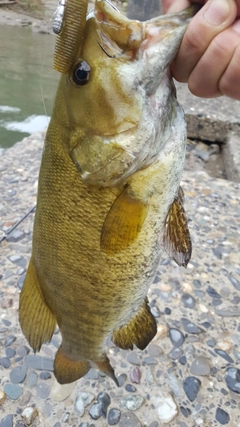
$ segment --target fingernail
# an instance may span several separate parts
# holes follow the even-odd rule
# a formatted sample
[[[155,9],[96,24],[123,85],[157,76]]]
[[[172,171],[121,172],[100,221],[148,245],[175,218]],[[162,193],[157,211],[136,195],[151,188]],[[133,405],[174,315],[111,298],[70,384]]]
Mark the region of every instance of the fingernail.
[[[213,25],[219,26],[225,22],[228,16],[230,10],[228,2],[225,0],[210,0],[210,1],[206,3],[207,8],[203,15],[208,24]]]

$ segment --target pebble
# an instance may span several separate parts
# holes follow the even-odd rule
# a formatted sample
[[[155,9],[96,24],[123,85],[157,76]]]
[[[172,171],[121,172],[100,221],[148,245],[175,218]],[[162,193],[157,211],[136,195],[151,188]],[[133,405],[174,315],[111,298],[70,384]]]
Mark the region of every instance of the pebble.
[[[240,283],[234,276],[230,275],[228,277],[229,280],[236,290],[240,291]]]
[[[51,391],[51,400],[58,402],[64,401],[67,397],[71,394],[75,387],[75,382],[68,384],[61,385],[55,380],[52,386]]]
[[[174,348],[176,347],[172,348],[170,352],[169,353],[169,357],[173,360],[175,360],[180,359],[178,358],[182,356],[182,350],[179,348]]]
[[[117,379],[119,387],[121,387],[123,385],[127,378],[127,375],[126,374],[122,374],[118,376]]]
[[[155,422],[151,422],[151,424],[147,427],[159,427],[159,425],[157,421],[153,421]]]
[[[20,357],[24,357],[27,356],[28,352],[29,354],[30,349],[26,346],[20,346],[19,348],[18,346],[17,353]]]
[[[131,382],[134,383],[139,384],[141,379],[141,372],[139,368],[137,367],[133,367],[130,372],[129,377]],[[119,377],[117,378],[118,380],[118,384],[119,382]]]
[[[231,367],[226,370],[225,380],[227,385],[230,390],[238,394],[240,394],[240,370],[236,368],[232,367]]]
[[[15,350],[9,347],[7,347],[6,350],[6,356],[7,358],[11,358],[15,356],[16,352]]]
[[[128,355],[127,358],[128,362],[129,362],[134,365],[139,365],[141,364],[136,352],[135,351],[131,351]]]
[[[13,415],[8,415],[4,417],[0,422],[0,427],[13,427]]]
[[[32,396],[32,394],[28,389],[22,396],[19,400],[18,402],[20,406],[26,406],[30,400]]]
[[[229,423],[230,419],[229,414],[227,412],[220,408],[217,408],[216,412],[216,416],[215,416],[217,421],[222,425],[225,425]]]
[[[134,387],[134,386],[130,384],[126,384],[125,388],[126,390],[127,391],[132,393],[136,391],[136,387]]]
[[[178,413],[178,409],[176,404],[174,400],[170,394],[166,394],[164,395],[160,393],[156,396],[152,397],[152,402],[157,410],[158,416],[161,422],[167,424],[171,422],[177,415]]]
[[[122,399],[121,399],[119,404],[120,408],[125,408],[129,410],[134,411],[140,408],[144,401],[144,399],[142,396],[138,395],[130,395],[132,396],[127,396]]]
[[[13,263],[21,267],[24,267],[25,268],[27,264],[27,262],[25,258],[21,256],[15,255],[13,255],[7,258]]]
[[[172,343],[175,347],[180,347],[183,343],[185,339],[185,338],[182,332],[178,329],[174,328],[170,328],[169,331],[169,336]]]
[[[186,356],[182,356],[179,358],[179,362],[183,365],[185,365],[187,362]]]
[[[28,406],[30,407],[27,407],[23,410],[21,415],[23,419],[26,423],[28,425],[32,424],[33,420],[37,417],[38,413],[37,409],[34,407]]]
[[[147,364],[148,365],[156,365],[157,363],[156,359],[150,356],[148,356],[144,358],[142,364],[143,366]]]
[[[215,289],[210,286],[208,286],[206,290],[209,296],[216,299],[221,299],[221,296],[217,293]]]
[[[50,372],[46,371],[44,371],[40,373],[39,378],[43,380],[46,380],[51,378],[51,376]]]
[[[28,354],[25,359],[25,364],[28,368],[32,368],[37,370],[41,370],[53,371],[53,360],[51,359],[36,355]]]
[[[89,415],[95,420],[99,419],[102,415],[102,407],[100,403],[95,403],[90,407],[89,411]]]
[[[42,383],[38,383],[35,388],[36,391],[38,396],[43,399],[45,399],[49,397],[50,393],[50,386],[46,383],[40,382]]]
[[[8,335],[10,336],[7,336],[6,341],[5,339],[4,346],[6,347],[11,346],[11,345],[16,339],[16,337],[12,335]]]
[[[94,396],[92,393],[86,392],[79,392],[76,397],[75,401],[74,406],[75,411],[77,412],[79,416],[83,416],[85,411],[85,407],[86,407],[94,400]]]
[[[150,356],[155,357],[159,357],[161,356],[163,352],[161,348],[157,345],[153,343],[150,343],[148,346],[148,352]],[[138,369],[137,367],[136,369]]]
[[[23,239],[25,235],[26,234],[22,231],[16,229],[14,230],[7,236],[6,240],[9,242],[17,242]]]
[[[210,339],[206,341],[207,345],[210,347],[214,347],[216,343],[216,340],[214,338],[210,338]]]
[[[142,427],[142,425],[138,418],[137,418],[135,414],[128,412],[121,414],[121,418],[119,423],[119,427]]]
[[[188,320],[189,319],[183,318],[182,317],[181,322],[185,331],[191,334],[199,334],[203,332],[203,330],[193,323]]]
[[[108,413],[108,419],[107,417],[108,425],[115,425],[119,423],[121,416],[121,411],[119,409],[115,408],[111,408]]]
[[[107,411],[109,404],[110,406],[111,400],[109,394],[105,392],[100,392],[97,397],[97,403],[94,403],[89,410],[89,413],[92,418],[96,420],[102,416],[103,416],[105,419],[107,415]]]
[[[10,362],[9,358],[5,357],[1,357],[3,358],[0,358],[0,365],[7,369],[8,368],[11,366],[11,360]]]
[[[201,356],[200,356],[193,360],[191,367],[190,366],[190,371],[193,375],[197,375],[202,376],[209,375],[210,373],[211,366],[210,365],[210,361],[207,357]]]
[[[27,368],[24,366],[15,366],[10,373],[10,379],[13,384],[17,384],[21,383],[25,380],[27,371]]]
[[[183,302],[184,307],[189,308],[194,308],[196,303],[196,301],[193,296],[187,293],[184,293],[181,298],[182,304]]]
[[[29,388],[33,388],[37,384],[38,376],[34,371],[30,371],[28,374],[27,379],[27,385]]]
[[[190,376],[186,378],[183,383],[183,388],[189,400],[192,402],[196,399],[198,393],[201,385],[201,381],[197,378],[192,376]]]
[[[9,398],[13,400],[15,400],[19,398],[22,395],[23,391],[22,387],[18,385],[8,383],[4,385],[4,391]]]
[[[215,353],[224,359],[228,362],[230,363],[234,363],[234,360],[224,351],[220,349],[214,349]]]

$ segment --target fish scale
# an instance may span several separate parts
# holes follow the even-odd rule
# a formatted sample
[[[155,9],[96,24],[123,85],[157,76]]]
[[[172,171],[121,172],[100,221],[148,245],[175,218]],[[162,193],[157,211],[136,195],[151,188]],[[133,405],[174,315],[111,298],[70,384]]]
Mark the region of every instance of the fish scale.
[[[183,111],[177,102],[168,69],[170,61],[176,53],[187,24],[195,9],[191,8],[182,13],[156,18],[144,23],[128,20],[107,2],[97,0],[94,11],[88,15],[80,51],[67,76],[61,76],[52,116],[47,132],[40,170],[37,205],[34,225],[32,255],[20,297],[19,318],[23,332],[34,350],[39,350],[44,342],[50,340],[57,323],[62,335],[62,342],[54,360],[54,373],[59,383],[68,383],[84,376],[92,366],[100,369],[118,383],[107,355],[107,342],[109,338],[122,349],[132,349],[135,344],[140,350],[146,347],[157,332],[156,322],[151,312],[146,295],[156,273],[163,246],[179,265],[187,265],[191,255],[191,243],[184,210],[182,191],[179,186],[185,157],[186,129]],[[110,75],[115,84],[107,84],[105,75]]]

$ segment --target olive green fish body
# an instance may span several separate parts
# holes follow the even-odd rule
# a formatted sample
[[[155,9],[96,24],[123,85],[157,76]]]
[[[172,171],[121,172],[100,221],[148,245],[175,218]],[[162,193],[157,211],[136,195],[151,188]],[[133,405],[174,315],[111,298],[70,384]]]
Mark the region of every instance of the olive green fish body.
[[[91,366],[97,366],[116,381],[115,375],[106,355],[107,341],[110,337],[121,348],[133,348],[134,344],[143,350],[156,334],[156,323],[150,311],[146,295],[156,273],[161,251],[163,234],[164,246],[178,263],[185,266],[190,256],[190,241],[179,189],[185,154],[186,130],[183,112],[175,97],[175,90],[167,70],[183,35],[188,15],[176,15],[170,22],[173,29],[162,31],[166,17],[149,21],[144,24],[124,18],[108,4],[100,0],[87,21],[81,54],[81,58],[77,58],[71,74],[61,77],[51,121],[47,132],[39,178],[38,199],[34,227],[32,256],[20,298],[19,316],[22,330],[35,351],[50,339],[57,323],[62,335],[62,343],[55,360],[55,375],[60,383],[71,382],[83,376]],[[123,33],[118,41],[117,23]],[[113,35],[109,23],[114,22]],[[159,47],[162,42],[164,56]]]

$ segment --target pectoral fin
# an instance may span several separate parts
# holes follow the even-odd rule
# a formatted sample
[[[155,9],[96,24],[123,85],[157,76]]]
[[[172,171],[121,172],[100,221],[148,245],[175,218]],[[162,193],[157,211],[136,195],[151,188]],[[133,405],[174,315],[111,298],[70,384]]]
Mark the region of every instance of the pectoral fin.
[[[183,206],[183,191],[180,186],[178,195],[170,207],[165,222],[163,236],[163,241],[164,247],[169,256],[173,258],[179,266],[183,266],[186,267],[191,257],[192,248],[191,241],[187,220]]]
[[[146,217],[148,208],[147,205],[134,196],[134,195],[127,186],[122,193],[118,196],[108,214],[103,226],[100,243],[101,250],[110,255],[113,255],[125,249],[135,241],[141,230]]]
[[[146,298],[141,308],[137,314],[129,323],[113,333],[112,340],[117,346],[123,349],[133,349],[133,343],[141,350],[145,349],[150,342],[154,337],[156,335],[157,329],[156,321],[150,310],[147,298]]]
[[[20,296],[19,313],[19,321],[24,335],[35,352],[40,350],[43,343],[50,341],[56,326],[56,320],[54,315],[46,304],[39,284],[34,265],[32,259],[30,261],[26,277]]]

